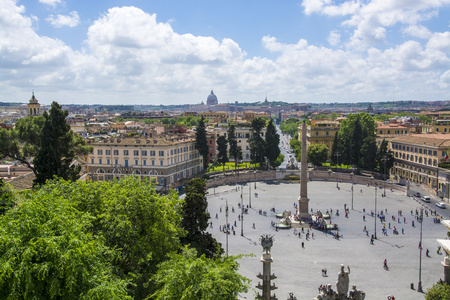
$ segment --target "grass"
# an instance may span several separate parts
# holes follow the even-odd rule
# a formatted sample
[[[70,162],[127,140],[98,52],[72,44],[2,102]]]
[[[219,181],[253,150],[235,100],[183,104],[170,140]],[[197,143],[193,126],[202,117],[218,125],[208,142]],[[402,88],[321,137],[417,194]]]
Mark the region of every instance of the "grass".
[[[233,162],[229,162],[225,164],[225,168],[221,165],[217,165],[212,167],[213,168],[208,169],[208,173],[213,172],[231,171],[235,170],[235,163]],[[255,166],[254,164],[246,163],[241,163],[237,165],[236,170],[246,169],[251,168],[255,168]],[[257,169],[259,165],[260,164],[256,164]]]
[[[329,168],[334,168],[338,167],[342,169],[352,169],[352,166],[350,165],[339,164],[338,166],[334,165],[333,165],[330,163],[323,163],[322,166],[331,167]]]

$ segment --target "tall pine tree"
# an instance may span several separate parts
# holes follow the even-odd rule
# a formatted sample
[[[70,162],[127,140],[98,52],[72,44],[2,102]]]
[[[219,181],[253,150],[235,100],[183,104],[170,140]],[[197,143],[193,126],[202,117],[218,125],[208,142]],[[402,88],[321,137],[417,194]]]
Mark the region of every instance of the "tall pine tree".
[[[242,148],[241,150],[240,148],[241,152],[239,157],[239,149],[236,136],[235,129],[235,125],[230,125],[228,131],[228,140],[230,157],[232,157],[234,159],[235,163],[235,169],[236,169],[238,161],[238,160],[242,158]]]
[[[36,177],[33,183],[35,185],[45,184],[46,181],[54,176],[73,181],[79,179],[81,166],[72,164],[76,156],[76,147],[75,143],[80,143],[80,140],[76,138],[70,128],[70,126],[66,121],[68,111],[63,111],[57,102],[53,102],[49,114],[45,111],[43,115],[45,120],[40,136],[40,147],[33,161],[36,172]]]
[[[204,117],[202,116],[195,130],[196,136],[196,140],[195,147],[203,158],[203,164],[205,170],[207,166],[207,157],[209,152],[209,148],[207,142],[206,127]]]
[[[256,164],[256,163],[260,163],[260,168],[262,168],[264,164],[266,148],[266,143],[262,136],[262,130],[267,122],[263,118],[257,117],[252,120],[252,122],[250,144],[251,161]]]
[[[276,132],[276,128],[274,124],[273,119],[270,119],[267,126],[265,139],[266,147],[266,156],[268,159],[271,166],[273,166],[281,152],[279,148],[280,138],[279,134]]]
[[[223,171],[225,171],[224,166],[225,168],[225,164],[230,160],[228,158],[227,147],[228,149],[227,144],[228,142],[225,136],[219,136],[218,140],[217,138],[218,153],[218,157],[217,161],[223,166]]]

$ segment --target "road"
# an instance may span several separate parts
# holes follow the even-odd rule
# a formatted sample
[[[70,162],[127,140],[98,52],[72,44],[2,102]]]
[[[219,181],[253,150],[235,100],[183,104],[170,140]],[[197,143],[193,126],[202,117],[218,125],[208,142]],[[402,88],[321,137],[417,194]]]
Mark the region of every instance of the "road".
[[[280,142],[279,147],[281,152],[285,157],[285,158],[284,162],[280,165],[280,169],[286,169],[287,166],[289,162],[290,157],[294,157],[295,155],[289,145],[290,140],[290,136],[287,134],[283,134],[280,129],[280,128],[279,124],[275,127],[277,128],[277,132],[280,136]],[[288,151],[290,152],[292,153],[288,153]]]

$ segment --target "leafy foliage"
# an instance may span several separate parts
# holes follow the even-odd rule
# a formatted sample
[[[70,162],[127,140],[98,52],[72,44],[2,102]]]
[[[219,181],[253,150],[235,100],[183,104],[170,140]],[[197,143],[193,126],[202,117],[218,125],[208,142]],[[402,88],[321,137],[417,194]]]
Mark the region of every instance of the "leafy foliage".
[[[224,168],[226,163],[229,161],[227,152],[228,148],[227,146],[228,142],[225,136],[219,136],[217,140],[218,152],[218,157],[217,161],[221,164],[223,165],[223,170]]]
[[[280,125],[280,130],[281,128],[282,132],[287,133],[291,135],[293,135],[298,132],[299,120],[294,118],[290,118],[286,120]]]
[[[9,187],[7,186],[2,178],[0,178],[0,215],[3,215],[7,211],[15,206],[15,202],[13,194]]]
[[[328,154],[329,150],[327,146],[322,144],[312,144],[308,146],[307,152],[308,162],[310,162],[314,165],[321,165],[321,164],[326,162],[328,157]]]
[[[195,130],[196,136],[196,141],[195,146],[196,148],[199,152],[203,159],[204,168],[206,169],[207,160],[207,156],[209,151],[209,148],[207,142],[206,129],[204,117],[201,117],[201,118],[198,125]]]
[[[231,124],[228,130],[228,137],[229,149],[230,157],[233,157],[235,161],[235,170],[239,160],[242,159],[243,153],[242,155],[242,150],[240,146],[238,146],[237,140],[235,132],[235,126]]]
[[[210,215],[207,211],[206,186],[205,180],[198,178],[191,180],[185,187],[186,194],[182,208],[182,215],[181,226],[185,229],[187,233],[186,237],[182,238],[182,243],[195,248],[199,255],[205,255],[210,258],[220,255],[223,251],[220,244],[214,239],[210,233],[206,232],[209,223]]]
[[[74,203],[60,195],[56,194],[50,195],[43,191],[30,194],[29,199],[16,209],[8,211],[0,220],[0,289],[0,299],[131,299],[126,292],[127,280],[122,280],[114,274],[111,262],[118,253],[105,246],[103,237],[86,232],[92,225],[90,216],[75,209]]]
[[[444,282],[437,282],[437,283],[427,290],[425,294],[425,299],[428,300],[450,300],[450,285]]]
[[[115,272],[119,277],[130,282],[128,286],[128,292],[135,299],[143,299],[154,290],[154,286],[146,282],[156,270],[158,264],[166,259],[168,254],[173,251],[178,251],[180,244],[179,238],[184,235],[184,230],[180,227],[181,219],[181,202],[175,192],[165,196],[159,196],[149,182],[145,182],[134,176],[128,176],[120,181],[100,182],[83,182],[79,181],[71,183],[62,180],[49,182],[40,189],[41,193],[45,193],[50,197],[58,197],[62,195],[78,210],[90,217],[92,226],[86,228],[92,235],[104,239],[104,244],[111,249],[116,249],[120,252],[112,260]]]
[[[301,142],[297,139],[293,139],[295,138],[291,139],[289,143],[291,148],[292,148],[295,154],[297,162],[301,160]]]
[[[395,159],[390,149],[388,149],[388,143],[384,138],[380,145],[380,147],[376,155],[376,167],[375,169],[382,174],[386,174],[385,175],[389,174],[389,170],[393,167]]]
[[[267,125],[266,134],[265,136],[266,152],[265,156],[267,157],[271,166],[274,167],[279,156],[281,152],[279,148],[280,138],[279,134],[277,133],[276,128],[274,124],[273,119],[270,119]]]
[[[260,117],[252,119],[251,136],[249,143],[250,145],[250,158],[253,163],[259,163],[261,167],[264,165],[266,150],[267,145],[265,140],[262,137],[262,130],[266,124],[266,120]]]
[[[248,291],[250,281],[237,273],[239,265],[236,261],[239,257],[231,256],[222,258],[208,259],[203,255],[198,258],[194,250],[190,249],[186,249],[180,254],[172,254],[169,259],[161,264],[158,271],[153,278],[159,284],[160,288],[151,296],[158,300],[172,299],[189,300],[232,300],[237,299],[239,293]]]

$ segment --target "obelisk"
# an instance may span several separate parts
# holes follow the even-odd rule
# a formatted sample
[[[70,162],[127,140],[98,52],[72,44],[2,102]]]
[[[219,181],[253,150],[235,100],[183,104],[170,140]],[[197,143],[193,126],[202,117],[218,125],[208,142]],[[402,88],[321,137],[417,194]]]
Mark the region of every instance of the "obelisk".
[[[300,181],[300,195],[298,199],[299,205],[298,214],[301,219],[306,219],[310,217],[308,206],[309,202],[307,195],[307,149],[306,126],[306,118],[302,125],[301,148],[301,158]]]

